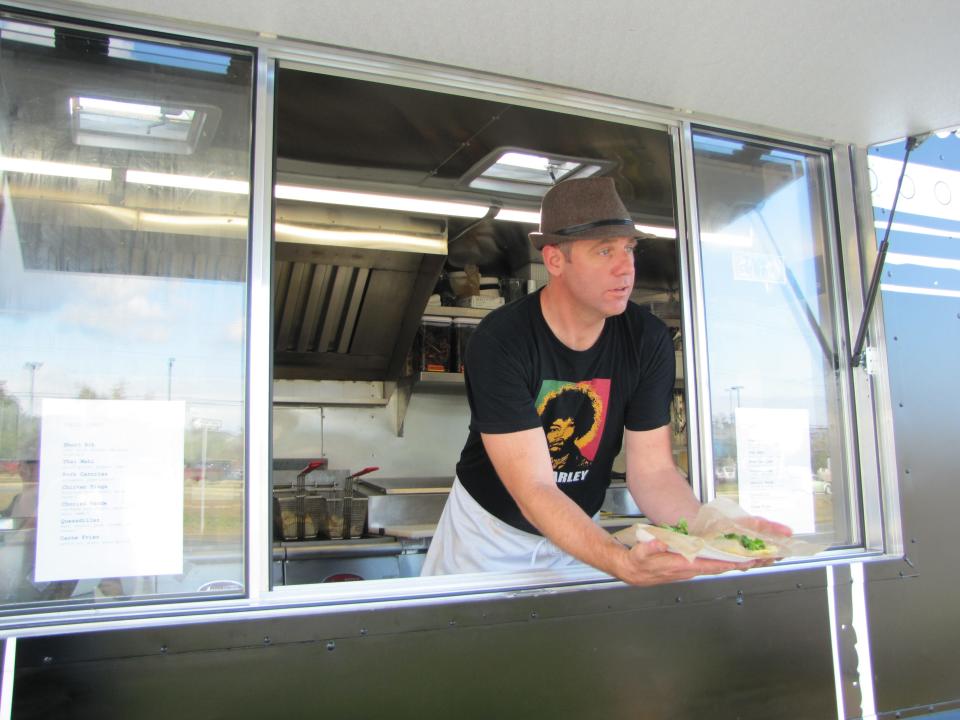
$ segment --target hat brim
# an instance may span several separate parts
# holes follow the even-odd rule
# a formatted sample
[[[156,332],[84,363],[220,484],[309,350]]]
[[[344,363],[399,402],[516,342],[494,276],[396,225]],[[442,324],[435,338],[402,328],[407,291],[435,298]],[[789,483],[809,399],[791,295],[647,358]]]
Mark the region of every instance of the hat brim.
[[[554,245],[575,240],[586,240],[631,237],[637,239],[643,239],[655,236],[635,230],[631,232],[623,225],[618,226],[603,226],[590,229],[578,234],[562,235],[533,231],[528,234],[530,241],[537,250],[541,250],[548,245]]]

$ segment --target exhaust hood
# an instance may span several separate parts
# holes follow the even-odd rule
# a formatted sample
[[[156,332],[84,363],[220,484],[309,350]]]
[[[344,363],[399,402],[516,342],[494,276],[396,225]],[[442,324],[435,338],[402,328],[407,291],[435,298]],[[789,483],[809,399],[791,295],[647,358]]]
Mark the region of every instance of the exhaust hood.
[[[446,256],[447,224],[443,218],[424,218],[384,211],[287,203],[278,205],[274,269],[274,378],[281,379],[396,381],[401,374],[428,299],[432,293]],[[297,228],[297,232],[284,232],[284,228]]]

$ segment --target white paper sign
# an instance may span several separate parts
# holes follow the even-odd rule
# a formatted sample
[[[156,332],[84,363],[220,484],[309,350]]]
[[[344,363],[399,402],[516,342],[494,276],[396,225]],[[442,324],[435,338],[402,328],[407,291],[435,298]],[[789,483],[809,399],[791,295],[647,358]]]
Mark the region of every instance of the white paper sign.
[[[185,404],[181,401],[151,401],[44,399],[42,411],[35,581],[175,574],[183,572],[183,457]]]
[[[795,533],[811,533],[815,531],[815,520],[810,448],[809,413],[804,409],[736,408],[736,429],[739,500],[742,507],[750,513],[789,525]]]

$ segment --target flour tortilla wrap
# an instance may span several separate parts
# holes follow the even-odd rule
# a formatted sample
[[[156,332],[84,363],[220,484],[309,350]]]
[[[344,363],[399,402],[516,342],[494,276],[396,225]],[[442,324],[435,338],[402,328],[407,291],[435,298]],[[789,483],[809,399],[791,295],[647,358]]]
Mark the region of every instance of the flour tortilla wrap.
[[[704,540],[698,537],[680,533],[672,529],[653,525],[637,525],[636,533],[638,541],[649,541],[643,535],[648,535],[664,543],[672,551],[682,555],[688,560],[695,558],[702,550],[704,546]]]
[[[705,539],[705,546],[720,553],[750,559],[779,558],[783,556],[779,545],[753,531],[753,533],[741,533],[749,538],[758,538],[764,541],[764,547],[760,549],[750,549],[741,544],[740,535],[735,533],[736,537],[730,538],[717,536]]]
[[[689,536],[669,529],[645,523],[639,523],[616,533],[614,537],[627,546],[656,539],[665,543],[670,551],[680,554],[689,560],[696,557],[746,563],[752,559],[778,559],[792,557],[812,556],[826,549],[828,545],[757,531],[742,521],[750,516],[735,502],[726,498],[718,498],[700,508],[695,518],[689,521]],[[739,539],[740,535],[763,540],[767,548],[753,551],[743,547]],[[734,540],[722,536],[732,533],[738,536]]]
[[[789,539],[782,536],[761,532],[742,522],[750,515],[740,505],[728,498],[717,498],[709,504],[702,506],[690,525],[691,532],[705,539],[705,547],[712,551],[735,558],[754,559],[783,558],[786,552],[780,545]],[[763,540],[764,549],[750,550],[741,543],[741,536],[751,539]],[[731,534],[737,536],[732,538],[723,537]]]
[[[670,551],[683,555],[688,560],[694,559],[702,550],[704,546],[704,539],[679,533],[671,529],[643,523],[639,523],[615,534],[620,541],[629,546],[633,546],[637,542],[648,542],[656,539],[664,543]]]
[[[783,559],[781,558],[811,556],[826,549],[828,544],[807,541],[771,533],[760,532],[743,521],[750,516],[739,504],[728,498],[720,497],[701,507],[695,518],[690,523],[690,533],[706,539],[704,553],[722,554],[730,557]],[[739,540],[740,535],[762,539],[767,547],[767,550],[751,551],[743,547]],[[729,539],[722,537],[731,533],[736,534],[738,539]]]

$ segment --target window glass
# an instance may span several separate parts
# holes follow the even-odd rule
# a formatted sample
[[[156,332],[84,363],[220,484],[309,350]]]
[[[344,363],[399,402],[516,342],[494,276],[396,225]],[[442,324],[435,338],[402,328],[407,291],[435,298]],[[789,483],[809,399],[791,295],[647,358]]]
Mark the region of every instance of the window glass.
[[[856,526],[849,501],[852,489],[846,474],[844,390],[847,375],[838,353],[836,292],[831,269],[831,215],[826,199],[828,157],[822,153],[707,132],[694,133],[695,170],[699,212],[713,466],[714,494],[734,497],[749,511],[786,522],[799,534],[816,534],[833,544],[855,543]]]
[[[0,48],[4,90],[0,97],[0,335],[0,606],[5,611],[215,592],[244,592],[244,423],[246,282],[251,138],[252,56],[244,51],[142,39],[0,15]]]

